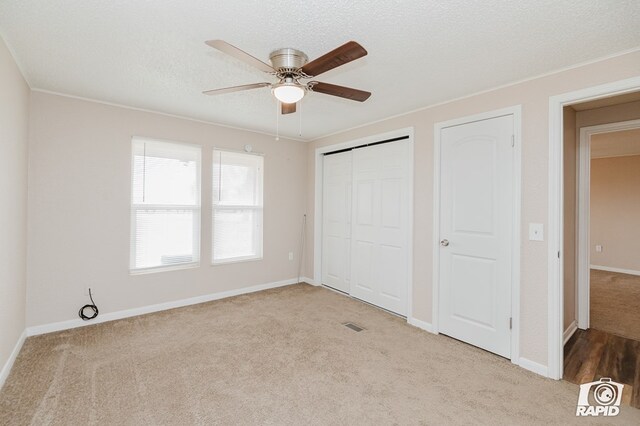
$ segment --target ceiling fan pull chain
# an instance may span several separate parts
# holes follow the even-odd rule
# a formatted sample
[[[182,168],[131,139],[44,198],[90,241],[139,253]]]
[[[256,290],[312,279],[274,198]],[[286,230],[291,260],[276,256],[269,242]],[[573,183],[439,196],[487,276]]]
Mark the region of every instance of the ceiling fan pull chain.
[[[302,134],[302,115],[303,111],[302,104],[303,103],[301,99],[299,102],[300,107],[299,122],[299,135],[301,138]]]
[[[276,136],[275,140],[278,141],[279,141],[279,117],[280,113],[281,103],[278,99],[276,102]]]
[[[146,201],[146,163],[147,159],[146,152],[146,142],[144,142],[143,147],[143,172],[142,181],[143,179],[142,186],[142,202],[145,203]]]

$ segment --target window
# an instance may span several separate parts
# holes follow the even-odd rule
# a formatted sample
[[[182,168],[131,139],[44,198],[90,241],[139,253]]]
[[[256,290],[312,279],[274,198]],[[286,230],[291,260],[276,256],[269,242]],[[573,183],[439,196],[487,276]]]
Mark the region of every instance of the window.
[[[212,260],[213,264],[262,258],[263,185],[263,157],[258,155],[214,150],[213,155],[213,199],[212,222],[213,235],[212,242]]]
[[[135,138],[132,142],[132,191],[130,269],[132,273],[161,269],[171,269],[198,265],[200,258],[200,184],[201,150],[198,146]]]

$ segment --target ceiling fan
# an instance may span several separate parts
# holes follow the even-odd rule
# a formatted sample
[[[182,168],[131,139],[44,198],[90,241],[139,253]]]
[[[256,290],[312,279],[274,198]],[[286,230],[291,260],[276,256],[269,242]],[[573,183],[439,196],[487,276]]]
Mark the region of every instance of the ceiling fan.
[[[355,41],[350,41],[320,57],[310,62],[306,54],[296,49],[286,48],[276,50],[270,53],[270,65],[252,56],[238,48],[222,40],[211,40],[204,43],[214,48],[274,76],[278,79],[277,83],[264,82],[204,91],[205,95],[215,95],[266,87],[271,88],[273,94],[281,103],[281,114],[295,113],[296,109],[296,103],[302,99],[307,92],[316,92],[362,102],[366,100],[371,96],[371,92],[315,81],[301,82],[301,80],[310,79],[330,70],[355,60],[367,55],[367,51]]]

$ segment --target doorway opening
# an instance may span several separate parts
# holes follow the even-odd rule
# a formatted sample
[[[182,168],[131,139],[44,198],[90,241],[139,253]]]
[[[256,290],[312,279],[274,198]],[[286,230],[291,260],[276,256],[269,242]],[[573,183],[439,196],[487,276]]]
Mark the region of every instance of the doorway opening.
[[[592,382],[607,377],[626,386],[623,395],[623,402],[640,409],[640,91],[625,94],[565,105],[563,109],[563,210],[562,285],[564,298],[563,305],[563,379],[578,384]]]

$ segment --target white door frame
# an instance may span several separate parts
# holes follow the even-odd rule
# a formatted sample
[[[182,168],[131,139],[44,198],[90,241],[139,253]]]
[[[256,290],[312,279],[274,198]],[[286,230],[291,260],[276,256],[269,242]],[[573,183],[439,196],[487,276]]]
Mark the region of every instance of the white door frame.
[[[509,115],[513,115],[514,123],[514,162],[513,167],[514,193],[512,247],[512,289],[511,306],[512,312],[511,359],[512,363],[519,364],[520,311],[520,274],[521,218],[521,108],[521,104],[510,107],[436,123],[434,127],[434,167],[433,254],[432,332],[439,334],[438,317],[439,313],[440,257],[440,207],[441,131],[445,128]]]
[[[563,313],[564,309],[563,284],[562,276],[563,272],[563,203],[564,199],[563,188],[563,107],[571,104],[638,91],[640,91],[640,77],[627,79],[549,97],[549,192],[548,231],[549,238],[548,247],[548,369],[547,373],[548,377],[559,380],[563,374]]]
[[[395,138],[408,136],[410,157],[408,166],[408,206],[409,212],[408,243],[408,264],[407,279],[408,283],[407,300],[407,322],[411,322],[412,318],[413,260],[413,223],[414,161],[414,127],[407,127],[384,133],[365,137],[350,141],[316,148],[314,156],[315,164],[314,231],[314,268],[313,285],[322,285],[322,233],[323,207],[322,203],[323,185],[323,155],[329,152],[346,149]]]
[[[629,120],[631,121],[618,122],[580,128],[579,157],[578,202],[578,219],[577,264],[578,271],[577,280],[577,312],[578,328],[583,329],[589,328],[590,320],[590,268],[591,264],[590,253],[590,175],[591,153],[591,139],[592,135],[640,128],[640,120]]]

